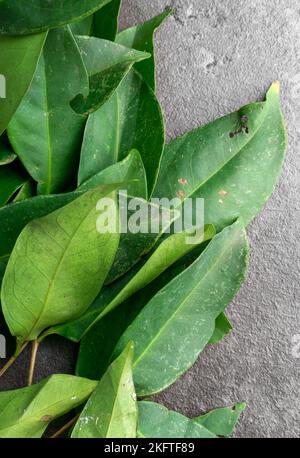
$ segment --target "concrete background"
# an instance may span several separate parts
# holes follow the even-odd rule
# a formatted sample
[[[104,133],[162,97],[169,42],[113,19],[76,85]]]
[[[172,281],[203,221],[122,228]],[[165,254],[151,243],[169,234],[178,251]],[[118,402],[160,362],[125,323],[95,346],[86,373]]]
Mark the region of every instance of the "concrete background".
[[[245,2],[234,0],[123,0],[121,23],[123,28],[145,20],[159,13],[168,5],[177,10],[157,34],[157,89],[165,114],[168,139],[237,109],[246,103],[262,98],[273,80],[278,79],[282,82],[282,103],[289,134],[289,150],[282,177],[273,197],[249,229],[252,251],[249,278],[229,308],[229,315],[234,325],[234,331],[218,346],[207,348],[192,369],[173,386],[158,398],[165,405],[189,416],[196,416],[212,408],[233,404],[238,401],[246,401],[248,405],[235,433],[235,437],[300,437],[300,401],[299,397],[300,353],[293,342],[300,334],[299,293],[299,244],[298,239],[300,216],[299,196],[300,192],[299,156],[300,136],[300,6],[298,0],[249,0]],[[75,356],[74,346],[58,338],[49,338],[40,349],[36,376],[37,380],[53,372],[72,372]],[[24,385],[28,356],[24,352],[17,365],[1,380],[1,389]]]

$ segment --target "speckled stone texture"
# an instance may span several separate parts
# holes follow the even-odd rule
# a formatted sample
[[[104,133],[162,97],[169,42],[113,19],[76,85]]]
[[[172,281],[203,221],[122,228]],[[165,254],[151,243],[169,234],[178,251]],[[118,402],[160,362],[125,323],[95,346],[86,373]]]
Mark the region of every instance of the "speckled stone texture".
[[[299,175],[300,117],[300,3],[296,0],[250,0],[243,2],[236,0],[124,0],[121,21],[122,28],[147,19],[159,13],[167,6],[172,6],[176,11],[157,34],[157,90],[164,110],[168,139],[237,109],[248,102],[261,99],[273,80],[278,79],[282,82],[282,103],[289,134],[289,148],[283,174],[273,197],[249,229],[252,251],[249,278],[229,308],[229,315],[234,325],[234,331],[218,346],[207,348],[192,369],[173,386],[158,397],[168,407],[193,417],[212,408],[233,404],[238,401],[247,401],[248,407],[235,433],[235,437],[300,437],[300,401],[299,394],[300,372],[300,353],[293,346],[293,336],[300,336],[299,265],[300,179]],[[37,380],[52,372],[71,372],[75,359],[75,347],[62,339],[50,338],[39,351]],[[25,352],[16,366],[1,380],[0,387],[6,388],[23,384],[27,370],[27,356]]]

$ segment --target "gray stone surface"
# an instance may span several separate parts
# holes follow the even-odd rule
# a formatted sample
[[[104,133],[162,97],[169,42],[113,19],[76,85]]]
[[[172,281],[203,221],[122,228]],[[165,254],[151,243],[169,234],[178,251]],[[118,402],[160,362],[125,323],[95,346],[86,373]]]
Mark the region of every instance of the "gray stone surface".
[[[198,415],[212,408],[245,400],[249,405],[236,431],[236,437],[300,437],[300,401],[299,394],[300,360],[292,341],[293,336],[300,335],[299,294],[299,246],[298,239],[300,215],[299,195],[300,97],[300,4],[295,0],[250,0],[243,2],[236,0],[125,0],[121,21],[123,27],[148,19],[168,6],[176,7],[176,12],[157,34],[157,89],[165,114],[168,139],[239,108],[243,104],[262,98],[272,80],[279,79],[282,84],[282,103],[289,133],[289,150],[282,177],[274,195],[265,208],[249,229],[252,250],[250,270],[247,282],[229,308],[229,315],[234,325],[234,331],[219,346],[207,348],[192,369],[173,386],[158,398],[166,405],[187,415]],[[53,372],[72,372],[76,349],[61,339],[51,338],[43,344],[38,357],[37,380]],[[1,382],[1,388],[24,385],[28,356],[26,352]]]

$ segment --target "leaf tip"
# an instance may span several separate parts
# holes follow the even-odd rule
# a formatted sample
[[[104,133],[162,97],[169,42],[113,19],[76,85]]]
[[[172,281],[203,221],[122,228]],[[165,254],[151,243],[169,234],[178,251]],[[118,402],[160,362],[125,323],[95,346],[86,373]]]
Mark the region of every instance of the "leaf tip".
[[[277,94],[281,93],[280,92],[280,82],[277,80],[273,82],[271,86],[270,90],[274,91]]]

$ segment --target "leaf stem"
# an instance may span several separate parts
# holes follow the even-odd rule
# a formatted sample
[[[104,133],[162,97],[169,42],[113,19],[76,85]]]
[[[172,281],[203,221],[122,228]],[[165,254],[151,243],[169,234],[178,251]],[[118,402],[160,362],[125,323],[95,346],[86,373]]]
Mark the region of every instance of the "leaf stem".
[[[28,344],[28,342],[25,342],[19,350],[17,350],[13,356],[11,356],[4,366],[0,369],[0,377],[2,377],[6,372],[14,363],[20,354],[21,354]]]
[[[80,415],[78,415],[72,419],[58,430],[58,431],[51,436],[49,437],[52,438],[57,438],[59,437],[73,425],[78,419]]]
[[[28,386],[31,386],[33,382],[34,373],[36,361],[37,352],[39,347],[39,342],[36,340],[32,342],[32,350],[30,362],[30,366],[28,380]]]

